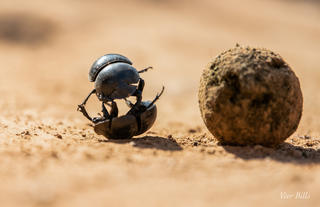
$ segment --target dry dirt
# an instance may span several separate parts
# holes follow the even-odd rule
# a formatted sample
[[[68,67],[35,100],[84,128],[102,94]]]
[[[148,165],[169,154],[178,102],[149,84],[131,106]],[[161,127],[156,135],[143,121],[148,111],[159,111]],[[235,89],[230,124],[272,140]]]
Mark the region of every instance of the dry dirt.
[[[99,0],[88,1],[82,0],[29,1],[5,0],[0,2],[0,178],[0,206],[9,206],[313,206],[320,206],[320,129],[318,119],[320,115],[320,74],[319,69],[320,49],[320,1],[274,0],[178,1],[162,0],[107,1]],[[221,52],[237,44],[268,48],[281,54],[299,77],[304,97],[304,111],[298,130],[277,149],[266,148],[261,146],[247,147],[220,146],[208,132],[201,119],[197,99],[198,84],[202,70],[209,61]],[[131,140],[112,141],[96,135],[86,119],[75,108],[94,86],[88,81],[88,70],[97,57],[110,52],[120,53],[130,58],[138,69],[151,65],[155,69],[142,75],[146,82],[143,100],[151,100],[161,89],[162,85],[166,86],[166,91],[157,103],[159,113],[156,123],[150,131]],[[99,113],[100,104],[92,99],[88,105],[91,114]]]

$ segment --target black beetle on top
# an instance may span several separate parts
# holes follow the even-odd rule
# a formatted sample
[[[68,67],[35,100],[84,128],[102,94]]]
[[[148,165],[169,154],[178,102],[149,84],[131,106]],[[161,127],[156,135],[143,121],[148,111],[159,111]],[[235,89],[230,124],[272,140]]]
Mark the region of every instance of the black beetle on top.
[[[83,115],[95,124],[94,128],[96,132],[110,138],[130,138],[133,136],[141,134],[149,129],[153,124],[156,118],[157,109],[154,104],[162,94],[164,89],[157,95],[153,101],[142,101],[142,92],[145,84],[144,81],[139,74],[145,72],[153,67],[149,67],[142,70],[138,71],[132,66],[132,62],[124,56],[117,54],[108,54],[101,57],[94,62],[89,72],[89,80],[95,83],[95,87],[84,100],[82,104],[78,105],[78,110],[83,113]],[[103,116],[91,118],[85,109],[85,105],[89,98],[92,94],[96,94],[98,98],[102,103],[102,110]],[[124,99],[130,109],[126,115],[118,117],[118,108],[115,99]],[[136,99],[135,105],[125,98],[135,95]],[[106,108],[105,104],[111,107],[110,114]],[[137,86],[133,84],[138,84]]]

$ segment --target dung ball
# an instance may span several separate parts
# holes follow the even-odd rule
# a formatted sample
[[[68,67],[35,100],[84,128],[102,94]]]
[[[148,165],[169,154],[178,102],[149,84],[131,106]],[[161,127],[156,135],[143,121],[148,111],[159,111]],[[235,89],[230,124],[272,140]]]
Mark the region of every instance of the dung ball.
[[[209,131],[223,144],[234,145],[252,145],[275,146],[281,143],[293,133],[297,129],[302,113],[303,100],[299,80],[288,64],[285,62],[281,56],[267,49],[237,46],[222,53],[206,66],[201,77],[198,96],[200,109],[202,118]]]

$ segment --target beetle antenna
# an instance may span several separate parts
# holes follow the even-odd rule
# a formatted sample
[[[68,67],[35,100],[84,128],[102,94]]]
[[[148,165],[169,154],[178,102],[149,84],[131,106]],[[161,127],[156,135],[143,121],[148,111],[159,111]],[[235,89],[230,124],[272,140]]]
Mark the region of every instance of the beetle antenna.
[[[161,92],[157,94],[153,101],[147,106],[147,108],[151,107],[161,96],[163,93],[165,88],[163,85]]]
[[[138,72],[138,73],[142,73],[146,72],[150,69],[154,69],[152,68],[154,67],[150,66],[146,68],[139,71]]]

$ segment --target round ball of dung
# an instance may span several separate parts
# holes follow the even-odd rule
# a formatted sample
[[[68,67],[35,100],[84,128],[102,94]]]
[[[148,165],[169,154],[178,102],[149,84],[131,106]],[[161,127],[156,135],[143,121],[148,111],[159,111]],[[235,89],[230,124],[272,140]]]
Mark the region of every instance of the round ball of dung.
[[[210,132],[223,144],[236,145],[253,145],[258,144],[266,146],[274,146],[279,144],[292,134],[297,129],[302,113],[303,99],[298,78],[281,56],[267,49],[254,48],[250,47],[242,47],[237,45],[236,47],[222,53],[209,63],[203,72],[201,79],[198,97],[201,114],[205,124]]]

